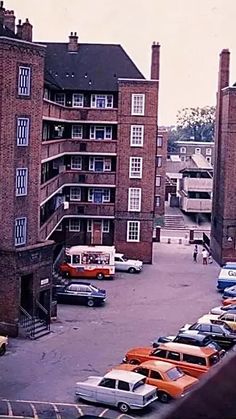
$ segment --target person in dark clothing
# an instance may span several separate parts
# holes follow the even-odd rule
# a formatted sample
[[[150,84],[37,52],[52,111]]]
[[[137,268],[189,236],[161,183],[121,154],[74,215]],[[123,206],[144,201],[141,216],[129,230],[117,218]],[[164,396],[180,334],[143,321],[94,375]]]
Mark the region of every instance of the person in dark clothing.
[[[193,260],[196,264],[197,262],[198,248],[198,247],[199,246],[195,245],[193,253]]]

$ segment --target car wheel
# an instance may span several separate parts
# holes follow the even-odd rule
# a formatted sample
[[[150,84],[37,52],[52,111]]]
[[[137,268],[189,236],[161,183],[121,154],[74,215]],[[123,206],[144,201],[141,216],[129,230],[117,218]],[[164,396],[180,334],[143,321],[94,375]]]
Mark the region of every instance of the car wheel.
[[[139,361],[135,359],[131,359],[129,362],[130,364],[134,365],[138,365],[141,363]]]
[[[5,354],[6,350],[6,346],[7,345],[3,344],[0,349],[0,356],[3,356]]]
[[[128,272],[131,273],[131,274],[136,272],[135,268],[133,267],[132,267],[128,269]]]
[[[87,303],[87,304],[89,307],[93,307],[94,305],[94,300],[90,299],[89,299]]]
[[[123,413],[128,413],[129,409],[129,406],[124,402],[122,402],[118,404],[118,406],[119,410]]]
[[[96,277],[97,279],[102,280],[104,279],[104,274],[102,273],[98,273]]]
[[[158,400],[163,403],[167,403],[169,402],[171,398],[169,394],[164,392],[157,392]]]

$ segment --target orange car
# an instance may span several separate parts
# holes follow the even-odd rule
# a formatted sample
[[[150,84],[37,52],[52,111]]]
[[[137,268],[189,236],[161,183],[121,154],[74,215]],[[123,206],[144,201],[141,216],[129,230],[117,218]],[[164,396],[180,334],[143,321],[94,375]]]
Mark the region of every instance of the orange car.
[[[152,347],[140,347],[129,350],[123,360],[124,363],[129,363],[138,365],[145,361],[153,360],[164,361],[164,360],[172,363],[181,368],[182,371],[194,377],[198,378],[205,373],[214,365],[220,361],[220,356],[219,351],[214,348],[208,347],[202,347],[172,342],[159,344],[158,348],[153,349]]]
[[[146,383],[157,387],[158,391],[157,390],[158,399],[163,403],[167,403],[172,399],[176,399],[182,397],[194,388],[194,385],[198,383],[198,379],[185,374],[182,370],[172,363],[160,361],[147,361],[137,366],[130,364],[122,364],[115,367],[112,369],[119,369],[131,371],[139,373],[147,377]]]
[[[225,299],[222,299],[222,303],[224,307],[225,306],[232,304],[236,304],[236,297],[229,297]]]

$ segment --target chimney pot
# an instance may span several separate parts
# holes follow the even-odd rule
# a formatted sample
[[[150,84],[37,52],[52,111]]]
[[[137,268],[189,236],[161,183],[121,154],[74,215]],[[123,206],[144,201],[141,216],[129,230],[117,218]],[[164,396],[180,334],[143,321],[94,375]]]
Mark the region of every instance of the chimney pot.
[[[77,53],[78,51],[78,39],[77,32],[71,32],[70,37],[69,35],[68,51],[69,52]]]
[[[21,28],[17,27],[20,29],[21,35],[21,39],[30,42],[32,42],[32,34],[33,28],[28,19],[28,17],[25,22],[22,24]]]
[[[4,22],[4,18],[5,8],[3,6],[3,1],[0,1],[0,24],[2,24],[3,26]]]
[[[4,22],[3,22],[5,27],[6,27],[14,33],[15,33],[15,18],[14,11],[12,10],[6,10],[4,13]]]

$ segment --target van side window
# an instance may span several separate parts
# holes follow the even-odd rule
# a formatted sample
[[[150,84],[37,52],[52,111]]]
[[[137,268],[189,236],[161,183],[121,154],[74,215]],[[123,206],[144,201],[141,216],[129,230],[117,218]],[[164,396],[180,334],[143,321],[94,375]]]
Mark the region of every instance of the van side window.
[[[168,356],[167,358],[173,360],[179,361],[180,359],[180,353],[176,352],[169,351]]]
[[[77,264],[81,263],[80,262],[80,255],[73,255],[72,258],[72,263]]]
[[[162,377],[159,372],[152,370],[151,370],[150,374],[150,378],[155,379],[157,379],[162,380]]]
[[[166,358],[167,351],[165,350],[157,350],[152,354],[155,356],[162,358]]]
[[[186,361],[184,362],[200,365],[206,365],[206,359],[202,357],[195,356],[187,354],[183,354],[183,361]]]

